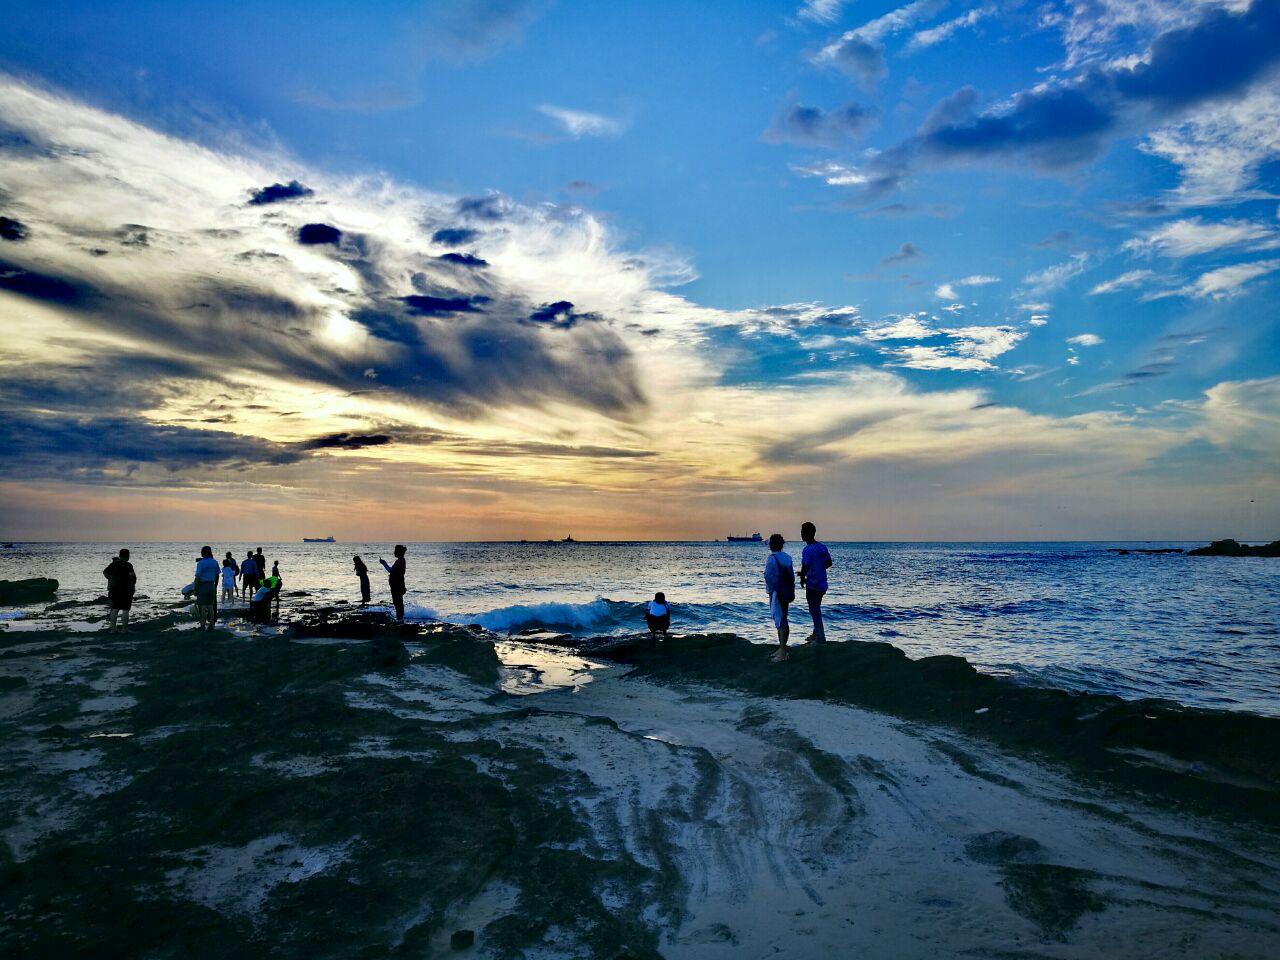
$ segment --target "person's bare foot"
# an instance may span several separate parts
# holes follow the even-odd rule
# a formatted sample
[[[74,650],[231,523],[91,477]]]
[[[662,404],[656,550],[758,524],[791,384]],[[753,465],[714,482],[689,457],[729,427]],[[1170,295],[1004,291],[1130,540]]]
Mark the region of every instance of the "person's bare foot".
[[[770,657],[773,662],[781,662],[789,659],[789,655],[785,648],[779,650]]]

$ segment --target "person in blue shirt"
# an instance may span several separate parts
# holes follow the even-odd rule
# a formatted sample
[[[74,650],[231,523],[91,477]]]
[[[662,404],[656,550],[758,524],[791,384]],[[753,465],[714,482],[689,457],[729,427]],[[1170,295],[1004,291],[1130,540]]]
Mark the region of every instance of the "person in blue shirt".
[[[804,589],[813,624],[813,631],[810,639],[816,643],[825,643],[826,639],[821,607],[823,598],[828,588],[827,569],[831,567],[833,562],[826,546],[816,540],[816,526],[811,522],[804,522],[801,528],[801,536],[806,545],[803,550],[801,568],[799,574],[800,584]]]
[[[764,580],[769,599],[770,611],[778,633],[779,647],[771,659],[777,663],[788,659],[787,645],[789,636],[788,607],[795,597],[795,577],[792,558],[782,549],[786,542],[780,533],[769,536],[768,544],[771,551],[764,568]]]
[[[215,628],[217,619],[217,591],[221,568],[214,556],[210,546],[203,546],[201,552],[201,557],[196,564],[194,582],[195,602],[201,630],[211,630]]]

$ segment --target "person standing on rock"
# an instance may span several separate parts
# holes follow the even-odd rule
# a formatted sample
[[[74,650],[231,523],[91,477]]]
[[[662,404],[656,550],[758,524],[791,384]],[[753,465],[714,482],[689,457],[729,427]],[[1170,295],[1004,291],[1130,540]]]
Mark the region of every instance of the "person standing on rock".
[[[361,595],[361,605],[366,604],[370,602],[371,596],[370,584],[368,576],[368,568],[360,556],[357,555],[353,557],[353,564],[354,570],[359,580]]]
[[[816,526],[811,522],[804,522],[801,528],[801,535],[805,544],[799,576],[800,583],[805,592],[808,608],[812,617],[813,629],[810,639],[816,643],[825,643],[826,639],[821,607],[822,600],[828,588],[827,569],[831,567],[833,562],[827,548],[823,543],[816,541]]]
[[[795,598],[795,576],[792,558],[782,549],[786,542],[781,534],[775,533],[769,537],[768,544],[771,552],[765,563],[764,574],[765,586],[769,597],[770,611],[778,633],[779,648],[771,658],[774,662],[785,661],[789,656],[787,646],[789,635],[788,608]]]
[[[250,550],[241,564],[241,599],[250,598],[260,585],[262,571],[258,567],[252,550]]]
[[[398,621],[403,622],[404,618],[404,607],[403,598],[406,592],[405,579],[406,564],[405,556],[407,549],[404,545],[396,545],[394,549],[394,555],[396,559],[393,565],[389,565],[380,556],[379,561],[389,575],[389,585]]]
[[[229,604],[235,597],[236,591],[236,581],[240,574],[240,569],[231,551],[227,551],[221,566],[222,588],[222,601]]]
[[[211,630],[215,628],[217,617],[217,592],[220,569],[218,562],[213,556],[211,547],[205,545],[201,551],[201,557],[196,564],[194,580],[194,596],[201,630]]]
[[[131,606],[136,587],[136,575],[130,560],[130,550],[121,548],[117,557],[112,559],[102,573],[107,579],[110,614],[107,629],[113,633],[127,633]],[[117,626],[118,616],[121,622]]]

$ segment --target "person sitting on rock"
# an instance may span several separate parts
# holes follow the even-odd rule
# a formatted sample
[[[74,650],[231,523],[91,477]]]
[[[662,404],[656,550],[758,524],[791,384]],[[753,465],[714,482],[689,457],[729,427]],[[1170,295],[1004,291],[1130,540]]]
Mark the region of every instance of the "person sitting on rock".
[[[250,603],[250,618],[252,622],[264,624],[269,623],[271,618],[271,606],[280,593],[283,584],[281,578],[275,574],[266,578],[256,592]]]

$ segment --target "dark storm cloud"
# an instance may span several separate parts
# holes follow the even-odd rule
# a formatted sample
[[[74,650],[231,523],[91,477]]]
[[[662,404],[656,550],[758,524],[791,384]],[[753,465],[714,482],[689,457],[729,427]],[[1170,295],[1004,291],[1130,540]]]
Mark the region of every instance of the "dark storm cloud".
[[[149,423],[133,416],[115,416],[75,418],[10,410],[0,423],[0,441],[7,455],[0,459],[0,474],[25,479],[54,478],[92,479],[93,473],[122,465],[153,465],[173,472],[199,467],[216,467],[222,469],[246,469],[252,465],[279,465],[297,463],[305,454],[286,445],[228,432]]]
[[[0,239],[8,241],[20,241],[25,239],[27,235],[27,229],[25,225],[18,220],[0,215]]]
[[[335,244],[339,243],[342,237],[342,233],[339,229],[327,224],[319,223],[309,223],[298,229],[297,236],[298,242],[305,245]]]
[[[936,106],[915,136],[881,153],[867,167],[873,178],[866,192],[871,198],[899,186],[914,164],[972,160],[1025,158],[1046,171],[1062,170],[1097,158],[1111,138],[1153,123],[1171,119],[1205,103],[1243,94],[1251,84],[1269,74],[1280,60],[1280,0],[1256,0],[1248,10],[1236,14],[1220,7],[1205,14],[1196,24],[1168,31],[1155,39],[1144,62],[1095,64],[1068,81],[1051,83],[1017,93],[1006,108],[981,110],[981,95],[972,87],[961,88]]]
[[[1063,245],[1074,239],[1072,232],[1065,230],[1059,230],[1037,243],[1036,247],[1045,248]]]
[[[836,146],[848,140],[860,137],[879,115],[877,110],[851,102],[828,113],[819,107],[792,105],[777,116],[770,127],[763,132],[765,142]]]
[[[411,314],[422,316],[445,316],[460,313],[476,312],[485,304],[489,302],[490,298],[482,295],[445,297],[420,295],[413,295],[400,298]]]
[[[558,301],[553,303],[545,304],[535,310],[529,315],[528,320],[531,324],[543,325],[558,329],[570,329],[583,321],[598,321],[602,319],[598,314],[573,311],[574,304],[568,301]]]
[[[513,212],[514,206],[510,200],[500,194],[494,193],[481,197],[463,197],[456,202],[455,208],[460,217],[483,221],[498,221],[506,218]]]
[[[435,231],[432,236],[433,242],[448,246],[456,247],[473,242],[480,236],[478,231],[465,228],[443,228]]]
[[[305,186],[296,180],[292,180],[286,184],[274,183],[253,192],[248,204],[260,206],[295,199],[310,197],[314,195],[314,190]]]
[[[310,450],[333,449],[343,449],[347,450],[388,445],[395,442],[393,437],[388,434],[364,434],[337,433],[314,438],[300,444],[305,449]]]
[[[485,267],[489,265],[487,261],[479,257],[472,254],[460,254],[455,252],[451,252],[440,256],[437,259],[442,262],[458,266],[473,268]]]
[[[36,300],[70,306],[81,306],[89,302],[94,296],[94,290],[86,284],[75,280],[27,269],[11,262],[0,260],[0,290],[6,290]]]

